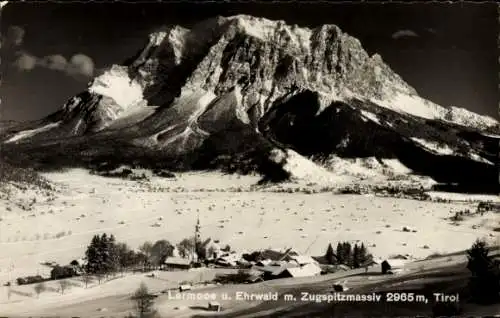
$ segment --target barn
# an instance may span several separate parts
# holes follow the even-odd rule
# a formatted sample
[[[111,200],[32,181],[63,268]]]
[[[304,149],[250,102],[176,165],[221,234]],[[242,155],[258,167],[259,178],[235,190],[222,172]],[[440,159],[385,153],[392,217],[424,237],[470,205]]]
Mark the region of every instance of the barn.
[[[167,270],[187,270],[191,268],[191,263],[189,259],[187,259],[179,257],[169,257],[165,260],[164,265],[163,269]]]

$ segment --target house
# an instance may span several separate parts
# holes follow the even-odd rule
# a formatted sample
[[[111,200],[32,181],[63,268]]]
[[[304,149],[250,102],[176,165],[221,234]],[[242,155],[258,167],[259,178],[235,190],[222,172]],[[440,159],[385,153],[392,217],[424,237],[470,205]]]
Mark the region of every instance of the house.
[[[228,267],[233,267],[237,265],[238,264],[234,261],[230,259],[224,258],[220,258],[215,261],[215,263],[216,265]]]
[[[251,275],[246,281],[246,283],[255,283],[259,282],[264,281],[263,274],[264,273],[261,273],[257,275]]]
[[[296,255],[292,256],[288,256],[290,262],[294,262],[301,266],[309,264],[314,264],[318,265],[320,263],[310,256]]]
[[[333,291],[338,292],[343,292],[344,290],[344,286],[340,284],[335,284],[332,286],[333,290]]]
[[[206,254],[207,259],[218,259],[221,255],[222,251],[218,241],[213,240],[210,238],[203,243],[203,245],[207,252],[207,256]],[[208,254],[209,250],[211,253],[211,255]]]
[[[252,263],[244,260],[245,259],[241,259],[241,260],[236,261],[236,265],[240,267],[246,268],[250,268],[252,265]]]
[[[274,261],[278,261],[285,260],[289,256],[293,256],[298,255],[298,254],[290,249],[287,249],[287,250],[283,252],[278,250],[271,249],[267,249],[260,252],[260,258],[263,259],[268,259]]]
[[[226,253],[216,259],[215,263],[218,265],[225,266],[229,266],[234,267],[238,265],[238,263],[242,258],[240,254],[236,253]]]
[[[261,260],[255,263],[256,266],[266,266],[270,265],[273,261],[269,259],[263,259],[265,260]]]
[[[246,279],[246,283],[254,283],[259,282],[264,280],[263,277],[264,272],[259,270],[253,269],[251,269],[247,272],[249,276],[247,280]]]
[[[313,256],[312,258],[318,262],[319,264],[326,265],[332,265],[331,262],[331,260],[327,259],[325,255],[321,255],[323,256]],[[334,260],[335,261],[339,262],[338,261],[337,255],[335,253],[332,255]]]
[[[386,259],[388,260],[384,260],[381,264],[381,268],[382,274],[390,274],[402,271],[404,267],[404,265],[409,261],[405,259]]]
[[[257,270],[262,272],[263,274],[262,276],[264,280],[269,280],[273,279],[280,278],[287,268],[292,267],[298,267],[298,265],[292,263],[282,262],[273,262],[268,265],[264,266],[256,266],[252,267],[252,270]],[[284,277],[292,277],[287,274],[285,272]]]
[[[266,266],[257,266],[253,267],[254,270],[258,270],[263,272],[263,276],[264,280],[274,279],[281,278],[300,277],[315,276],[321,274],[321,268],[318,264],[312,263],[308,263],[301,266],[297,264],[297,262],[283,262],[274,262]]]
[[[373,266],[378,265],[378,262],[377,262],[373,260],[369,260],[367,261],[366,261],[360,265],[360,268],[364,268],[365,269],[365,273],[369,272],[368,271],[368,268]]]
[[[187,259],[179,257],[169,257],[165,260],[164,264],[164,268],[167,270],[186,270],[191,268],[191,263],[189,259]]]
[[[182,284],[184,285],[180,285],[179,288],[179,292],[188,291],[186,290],[190,290],[193,288],[191,288],[192,286],[188,284]]]
[[[208,303],[208,309],[209,311],[213,311],[220,312],[221,308],[221,304],[220,303],[215,301],[212,301]]]
[[[365,271],[367,271],[369,267],[371,267],[379,264],[379,262],[371,258],[360,264],[360,268],[365,268]]]
[[[286,268],[285,272],[283,273],[286,275],[291,275],[288,277],[303,277],[316,276],[321,274],[321,269],[318,264],[310,263],[309,263],[299,267],[294,267]]]

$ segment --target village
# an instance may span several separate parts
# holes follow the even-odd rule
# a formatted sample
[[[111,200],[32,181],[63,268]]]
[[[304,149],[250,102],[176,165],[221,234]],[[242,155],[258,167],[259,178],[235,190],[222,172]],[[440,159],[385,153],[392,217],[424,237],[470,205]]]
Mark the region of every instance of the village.
[[[47,261],[42,264],[50,268],[50,278],[38,275],[16,278],[17,285],[32,285],[37,295],[47,290],[44,283],[50,281],[55,282],[61,294],[70,288],[66,280],[80,277],[86,288],[90,281],[96,281],[100,284],[115,278],[121,273],[121,277],[141,273],[147,277],[153,279],[167,272],[195,272],[201,274],[197,280],[179,282],[178,286],[166,288],[150,295],[155,298],[160,294],[168,294],[170,299],[189,299],[191,295],[185,292],[212,285],[249,284],[279,279],[312,277],[357,269],[385,274],[395,274],[401,271],[404,265],[412,260],[409,255],[395,255],[385,259],[376,259],[368,253],[364,243],[339,242],[335,251],[332,244],[328,244],[325,254],[320,256],[305,255],[288,248],[283,250],[270,248],[253,251],[234,251],[228,245],[222,246],[220,241],[209,238],[205,240],[201,240],[201,224],[198,216],[193,238],[185,239],[175,246],[168,245],[167,240],[160,240],[154,244],[147,242],[141,246],[136,254],[122,243],[116,242],[114,236],[105,234],[95,236],[87,249],[86,256],[72,261],[67,265],[61,265],[53,261]],[[217,300],[208,298],[207,310],[220,311],[222,307]],[[334,284],[331,289],[339,293],[350,288],[341,284]],[[202,280],[204,270],[216,273],[208,279]],[[99,255],[116,255],[102,260]],[[9,281],[3,285],[10,288],[13,283]],[[251,295],[239,296],[251,299]],[[110,250],[99,250],[99,246]]]

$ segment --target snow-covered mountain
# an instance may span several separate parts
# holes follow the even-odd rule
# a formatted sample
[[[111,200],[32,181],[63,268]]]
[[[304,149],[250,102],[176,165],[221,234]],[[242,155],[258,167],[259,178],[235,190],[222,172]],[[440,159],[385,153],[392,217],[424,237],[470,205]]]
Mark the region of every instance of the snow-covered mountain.
[[[219,168],[268,171],[283,165],[272,160],[280,150],[285,157],[290,151],[304,157],[327,158],[333,156],[398,160],[412,172],[429,175],[442,182],[468,182],[477,178],[489,179],[495,162],[498,143],[494,135],[485,135],[481,131],[493,131],[498,122],[493,119],[456,108],[445,108],[422,98],[376,54],[371,56],[364,50],[360,42],[331,24],[311,29],[255,17],[239,15],[206,20],[189,29],[179,26],[166,27],[150,35],[145,47],[123,65],[115,65],[92,81],[86,91],[70,99],[61,110],[42,120],[8,129],[3,138],[3,147],[10,156],[22,154],[23,159],[70,164],[108,160],[130,161],[167,166],[172,169]]]

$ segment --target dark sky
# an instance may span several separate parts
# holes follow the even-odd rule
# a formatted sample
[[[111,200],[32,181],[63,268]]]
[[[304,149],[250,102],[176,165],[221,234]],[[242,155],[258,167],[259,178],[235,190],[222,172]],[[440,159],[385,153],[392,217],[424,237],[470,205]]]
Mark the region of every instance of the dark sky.
[[[11,3],[4,8],[1,17],[2,47],[2,84],[0,88],[2,119],[26,120],[40,118],[61,108],[68,98],[85,89],[93,71],[121,62],[141,48],[149,32],[164,24],[189,25],[202,19],[218,15],[249,14],[275,19],[285,19],[288,23],[312,27],[324,24],[336,24],[344,31],[358,38],[369,53],[379,53],[386,62],[424,97],[444,106],[453,105],[464,107],[479,113],[498,117],[498,55],[497,38],[498,22],[496,5],[466,3],[444,4],[315,4],[297,2],[288,4],[279,3],[241,4],[200,4],[116,3],[112,4],[86,3]]]

